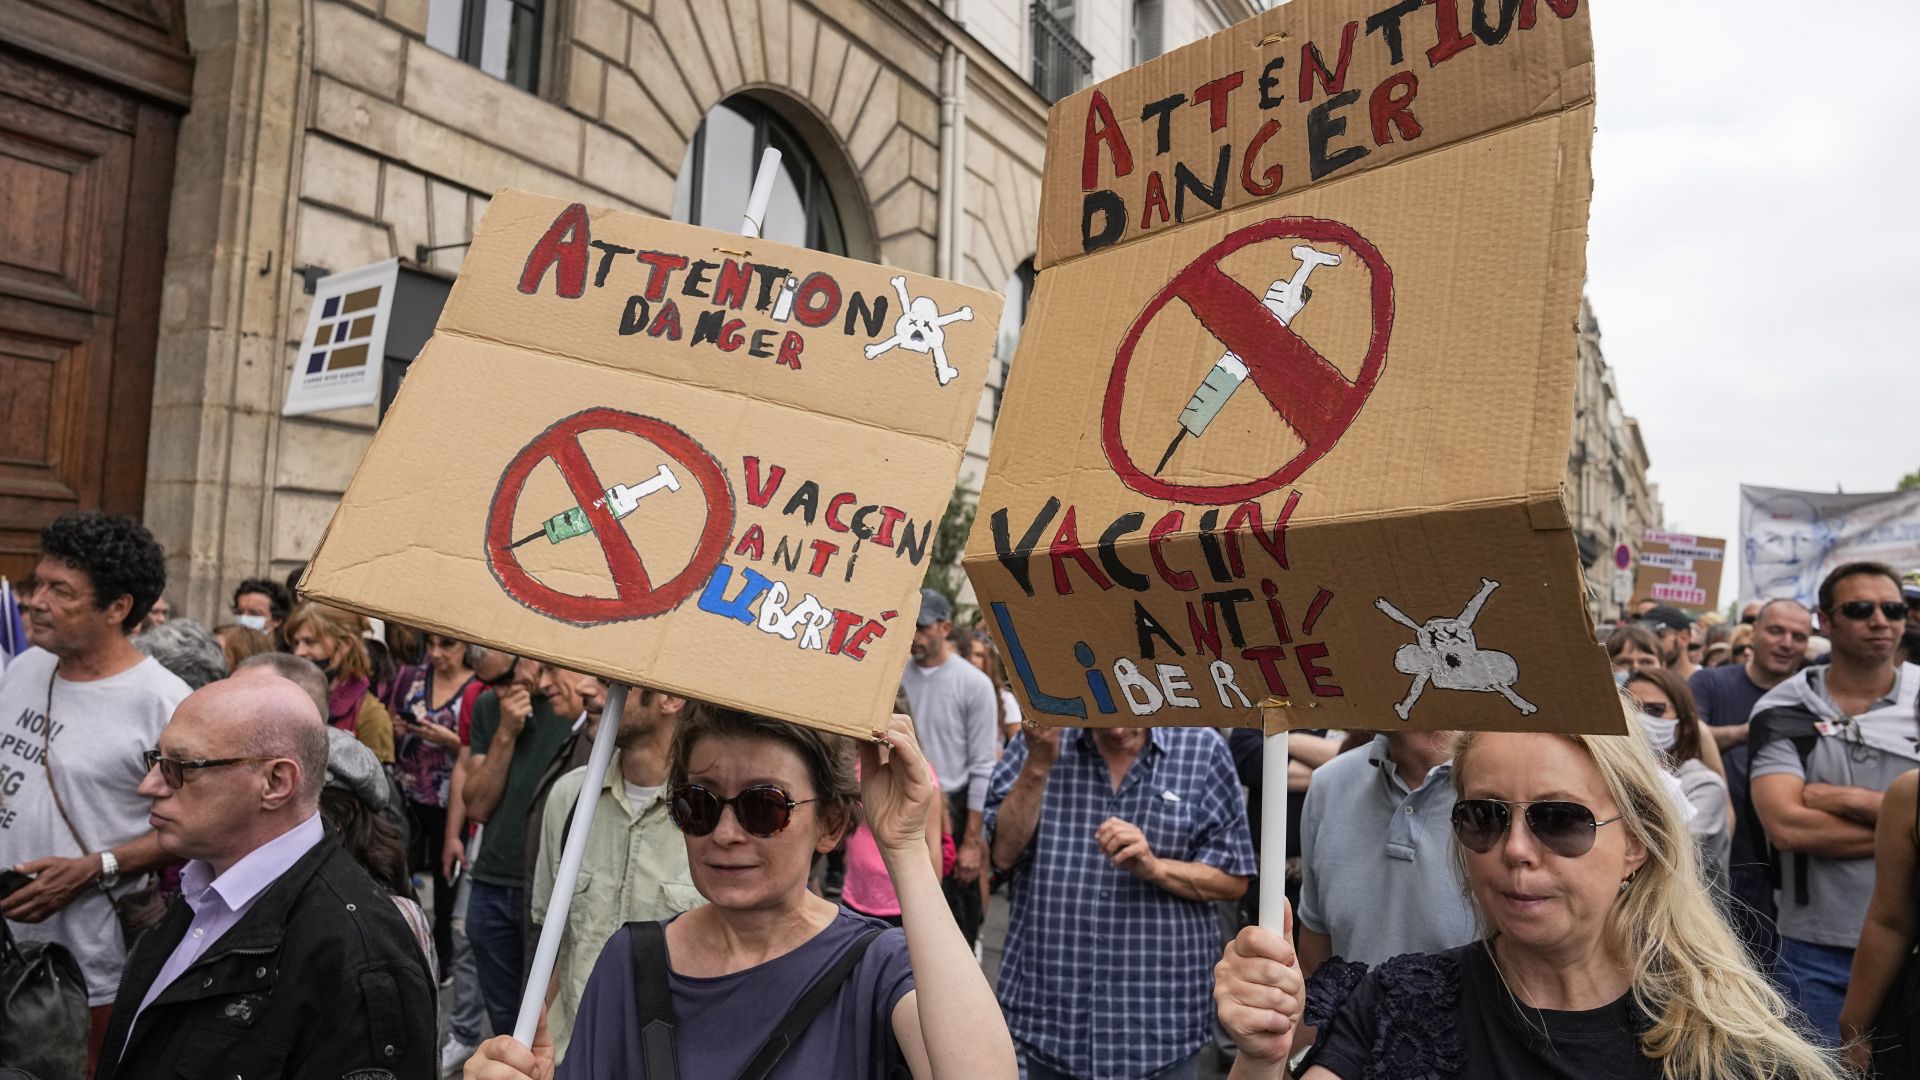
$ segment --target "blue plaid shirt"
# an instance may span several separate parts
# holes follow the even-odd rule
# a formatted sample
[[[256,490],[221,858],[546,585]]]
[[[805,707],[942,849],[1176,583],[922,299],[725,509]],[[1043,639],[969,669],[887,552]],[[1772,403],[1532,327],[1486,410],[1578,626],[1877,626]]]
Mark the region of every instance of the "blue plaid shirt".
[[[1251,876],[1256,870],[1244,799],[1225,739],[1207,728],[1155,728],[1117,791],[1089,730],[1063,729],[1059,755],[1048,777],[1035,835],[1010,881],[1010,921],[997,992],[1013,1036],[1054,1068],[1082,1077],[1145,1077],[1196,1053],[1212,1036],[1212,969],[1224,946],[1214,906],[1178,897],[1111,864],[1095,843],[1095,830],[1110,816],[1140,827],[1155,856],[1210,865],[1233,875]],[[983,818],[990,844],[999,809],[1028,758],[1024,733],[1011,740],[991,779]]]

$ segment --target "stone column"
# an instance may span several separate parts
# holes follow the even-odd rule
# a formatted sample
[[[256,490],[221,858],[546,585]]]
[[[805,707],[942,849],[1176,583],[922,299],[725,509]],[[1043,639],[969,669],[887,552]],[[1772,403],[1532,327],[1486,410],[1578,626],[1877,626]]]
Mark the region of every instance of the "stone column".
[[[176,610],[213,623],[225,613],[231,583],[267,565],[264,526],[272,473],[273,430],[277,422],[277,369],[284,359],[289,291],[300,286],[288,264],[308,79],[308,4],[188,0],[188,30],[196,60],[191,109],[180,127],[159,328],[144,519],[168,552],[169,594]]]

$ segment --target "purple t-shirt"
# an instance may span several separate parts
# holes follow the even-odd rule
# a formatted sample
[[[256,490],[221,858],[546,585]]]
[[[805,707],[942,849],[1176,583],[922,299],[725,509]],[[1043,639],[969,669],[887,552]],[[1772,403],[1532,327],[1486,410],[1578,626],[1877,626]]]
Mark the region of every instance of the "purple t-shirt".
[[[758,966],[717,978],[691,978],[670,971],[677,1057],[681,1077],[726,1079],[738,1076],[800,995],[868,928],[883,928],[837,993],[775,1067],[769,1078],[885,1077],[892,1010],[915,985],[903,930],[843,910],[827,928],[793,951]],[[635,977],[629,930],[622,928],[608,940],[584,989],[566,1056],[557,1069],[556,1080],[640,1080],[647,1077],[634,987]]]

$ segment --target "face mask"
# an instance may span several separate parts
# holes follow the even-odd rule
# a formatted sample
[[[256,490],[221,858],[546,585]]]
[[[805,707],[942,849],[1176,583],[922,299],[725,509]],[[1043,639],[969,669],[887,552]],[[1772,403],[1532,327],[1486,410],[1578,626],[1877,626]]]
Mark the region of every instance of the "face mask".
[[[265,632],[267,620],[265,616],[250,614],[242,614],[235,616],[236,625],[258,631]]]
[[[1639,718],[1640,724],[1646,736],[1655,749],[1662,752],[1670,750],[1674,744],[1677,728],[1677,720],[1669,718],[1656,718],[1641,712]]]
[[[1627,682],[1630,673],[1623,670],[1617,670],[1613,673],[1616,686],[1624,688]]]

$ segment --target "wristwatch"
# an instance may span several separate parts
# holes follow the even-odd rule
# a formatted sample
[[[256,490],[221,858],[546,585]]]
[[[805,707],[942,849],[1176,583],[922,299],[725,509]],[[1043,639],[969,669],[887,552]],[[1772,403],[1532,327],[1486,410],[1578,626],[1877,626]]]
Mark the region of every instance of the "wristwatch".
[[[96,883],[104,890],[111,889],[118,884],[120,876],[117,859],[111,850],[106,850],[99,853],[102,869]]]

